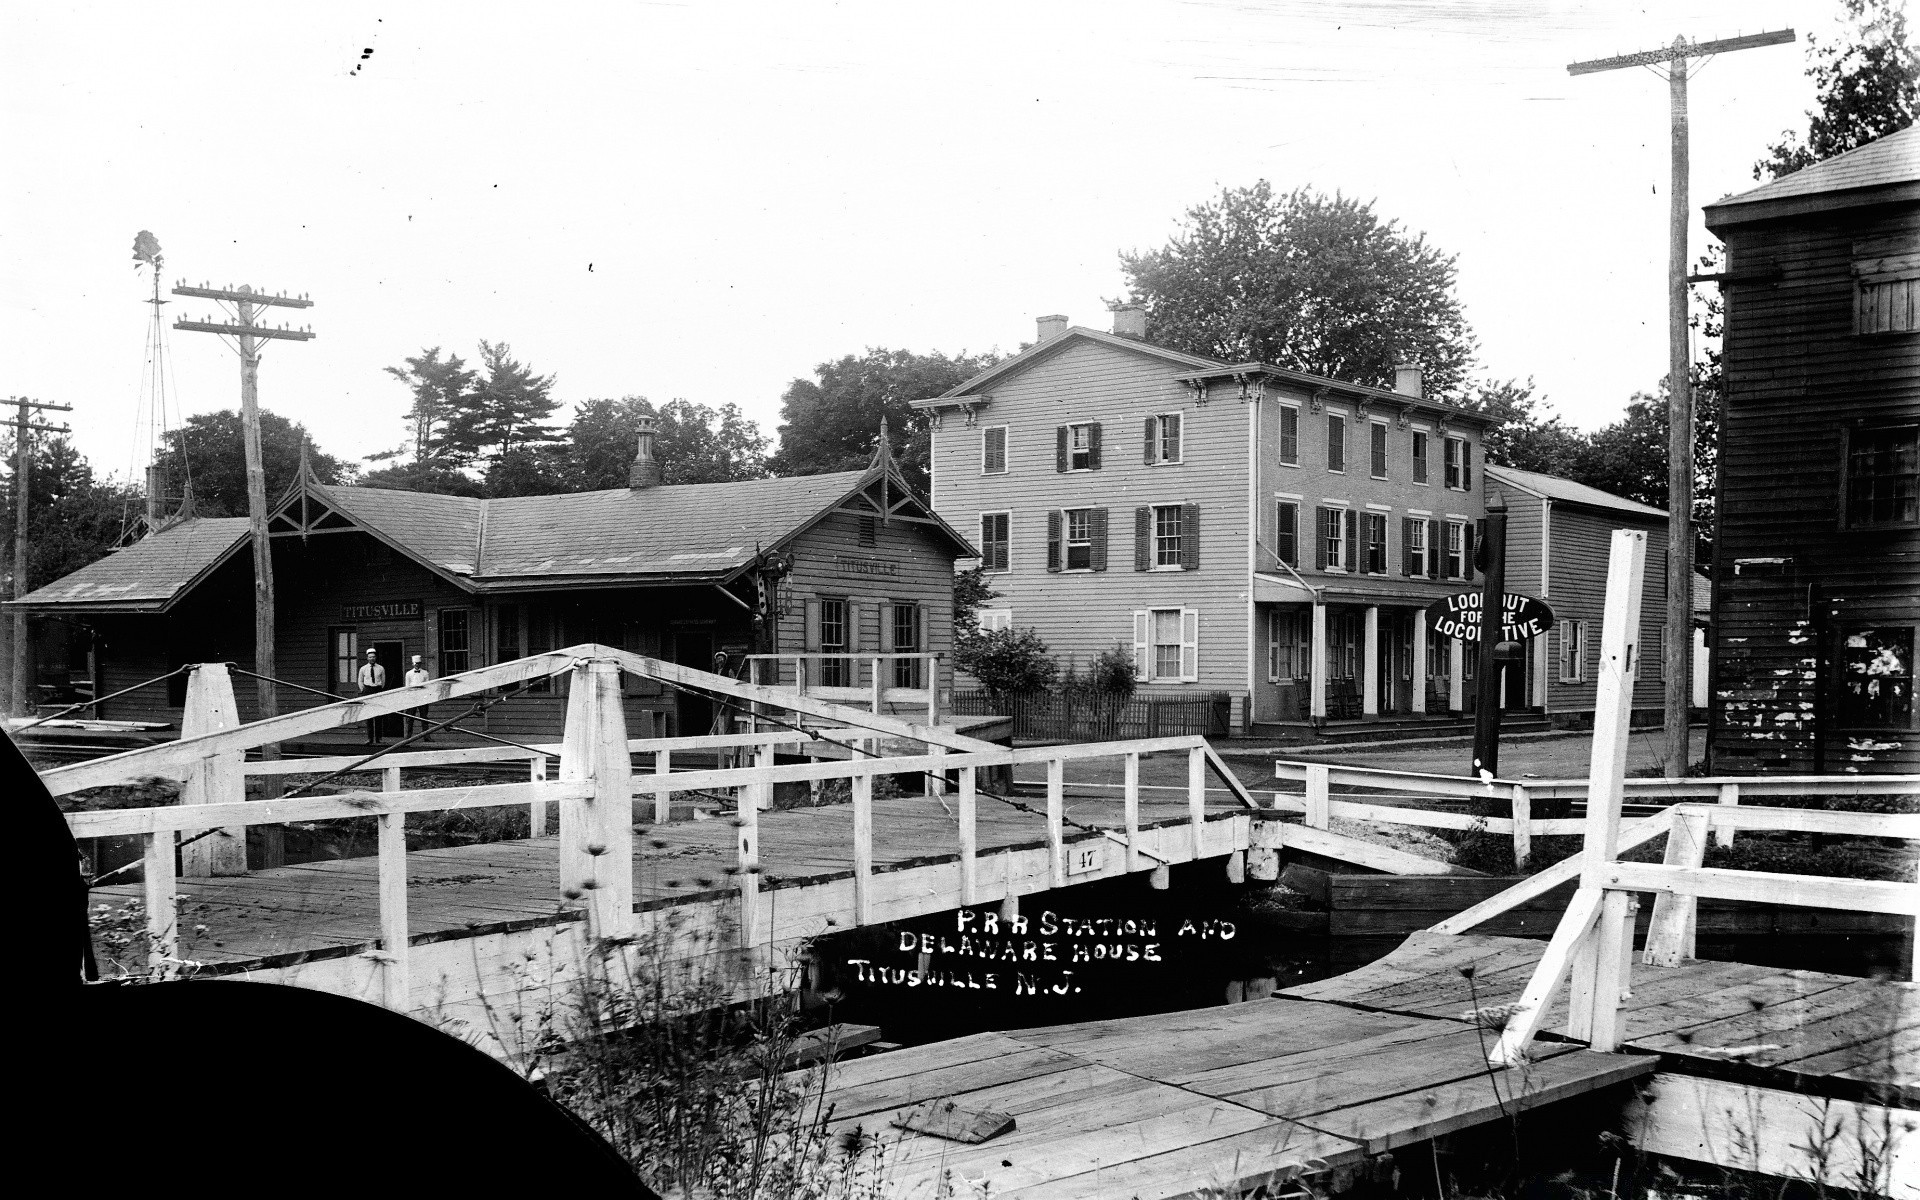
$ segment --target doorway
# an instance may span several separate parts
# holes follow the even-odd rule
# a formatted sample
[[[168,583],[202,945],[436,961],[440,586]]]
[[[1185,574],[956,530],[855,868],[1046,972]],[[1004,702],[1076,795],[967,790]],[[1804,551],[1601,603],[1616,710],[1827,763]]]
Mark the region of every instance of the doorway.
[[[714,668],[714,637],[711,627],[691,626],[676,626],[673,630],[673,661],[677,664],[710,673]],[[716,707],[706,696],[684,691],[676,692],[674,736],[703,736],[712,731]]]
[[[376,660],[385,670],[388,689],[402,687],[405,671],[404,643],[398,640],[378,640],[365,644],[376,653]],[[405,736],[402,715],[396,713],[383,715],[376,718],[376,736],[383,738],[399,738]]]

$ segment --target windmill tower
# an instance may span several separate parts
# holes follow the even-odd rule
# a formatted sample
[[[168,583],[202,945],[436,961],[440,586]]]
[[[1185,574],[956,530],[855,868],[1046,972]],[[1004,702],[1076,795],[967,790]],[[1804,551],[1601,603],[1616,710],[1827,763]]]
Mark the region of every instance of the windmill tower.
[[[138,519],[131,512],[123,514],[121,546],[157,530],[165,518],[170,483],[158,462],[165,434],[177,420],[177,397],[169,404],[170,363],[167,336],[160,282],[163,253],[155,235],[144,229],[137,234],[132,250],[137,270],[144,264],[151,272],[152,280],[151,308],[140,397],[136,408],[129,478],[145,446],[145,509]],[[188,477],[178,482],[183,495],[191,488],[189,466]]]

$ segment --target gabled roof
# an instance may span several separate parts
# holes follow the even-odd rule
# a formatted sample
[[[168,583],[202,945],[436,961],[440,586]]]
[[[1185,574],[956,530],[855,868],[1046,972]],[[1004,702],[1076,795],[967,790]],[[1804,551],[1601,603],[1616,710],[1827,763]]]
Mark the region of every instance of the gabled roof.
[[[1748,190],[1721,199],[1703,208],[1708,227],[1713,228],[1822,210],[1899,201],[1920,201],[1920,128],[1909,126],[1858,148]]]
[[[863,513],[915,522],[964,558],[977,553],[965,539],[919,501],[890,460],[863,471],[745,481],[490,499],[324,484],[305,476],[277,505],[268,525],[275,539],[358,528],[469,592],[524,592],[573,587],[609,587],[728,582],[748,569],[762,551],[774,551],[850,501]],[[196,519],[167,529],[22,598],[23,607],[70,609],[82,605],[105,611],[161,611],[246,540],[246,518]],[[886,512],[863,496],[885,489]]]
[[[924,411],[982,406],[992,399],[984,393],[993,385],[1073,345],[1090,342],[1156,358],[1182,369],[1174,378],[1187,383],[1225,379],[1262,378],[1306,390],[1405,408],[1430,410],[1433,414],[1484,425],[1491,423],[1483,414],[1438,401],[1412,397],[1384,389],[1323,377],[1257,362],[1232,363],[1165,348],[1154,343],[1075,326],[975,375],[938,397],[913,401],[911,406]]]
[[[1633,501],[1606,491],[1560,477],[1503,466],[1489,464],[1484,469],[1487,477],[1535,496],[1558,502],[1611,510],[1665,520],[1667,511]]]
[[[178,522],[27,594],[16,602],[25,608],[50,607],[81,611],[160,611],[206,576],[247,540],[249,520],[244,518],[191,518]]]

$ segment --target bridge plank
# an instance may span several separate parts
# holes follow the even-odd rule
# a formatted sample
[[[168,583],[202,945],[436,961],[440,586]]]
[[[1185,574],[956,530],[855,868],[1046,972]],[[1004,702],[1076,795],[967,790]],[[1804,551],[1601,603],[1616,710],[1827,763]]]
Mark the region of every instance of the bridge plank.
[[[1308,1162],[1345,1167],[1364,1155],[1359,1142],[1284,1122],[1273,1122],[1248,1132],[1204,1140],[1161,1153],[1134,1158],[1122,1163],[1103,1164],[1097,1169],[996,1195],[1005,1200],[1105,1200],[1123,1196],[1151,1200],[1198,1195],[1233,1195],[1291,1178]]]

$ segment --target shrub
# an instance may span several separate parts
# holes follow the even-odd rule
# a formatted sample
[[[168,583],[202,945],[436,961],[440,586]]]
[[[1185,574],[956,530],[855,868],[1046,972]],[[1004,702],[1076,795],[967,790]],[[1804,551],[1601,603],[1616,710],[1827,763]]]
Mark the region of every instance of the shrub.
[[[1036,691],[1049,687],[1058,679],[1059,672],[1046,644],[1031,627],[1001,629],[971,637],[955,649],[956,664],[979,680],[986,689],[997,697],[1008,693]]]

